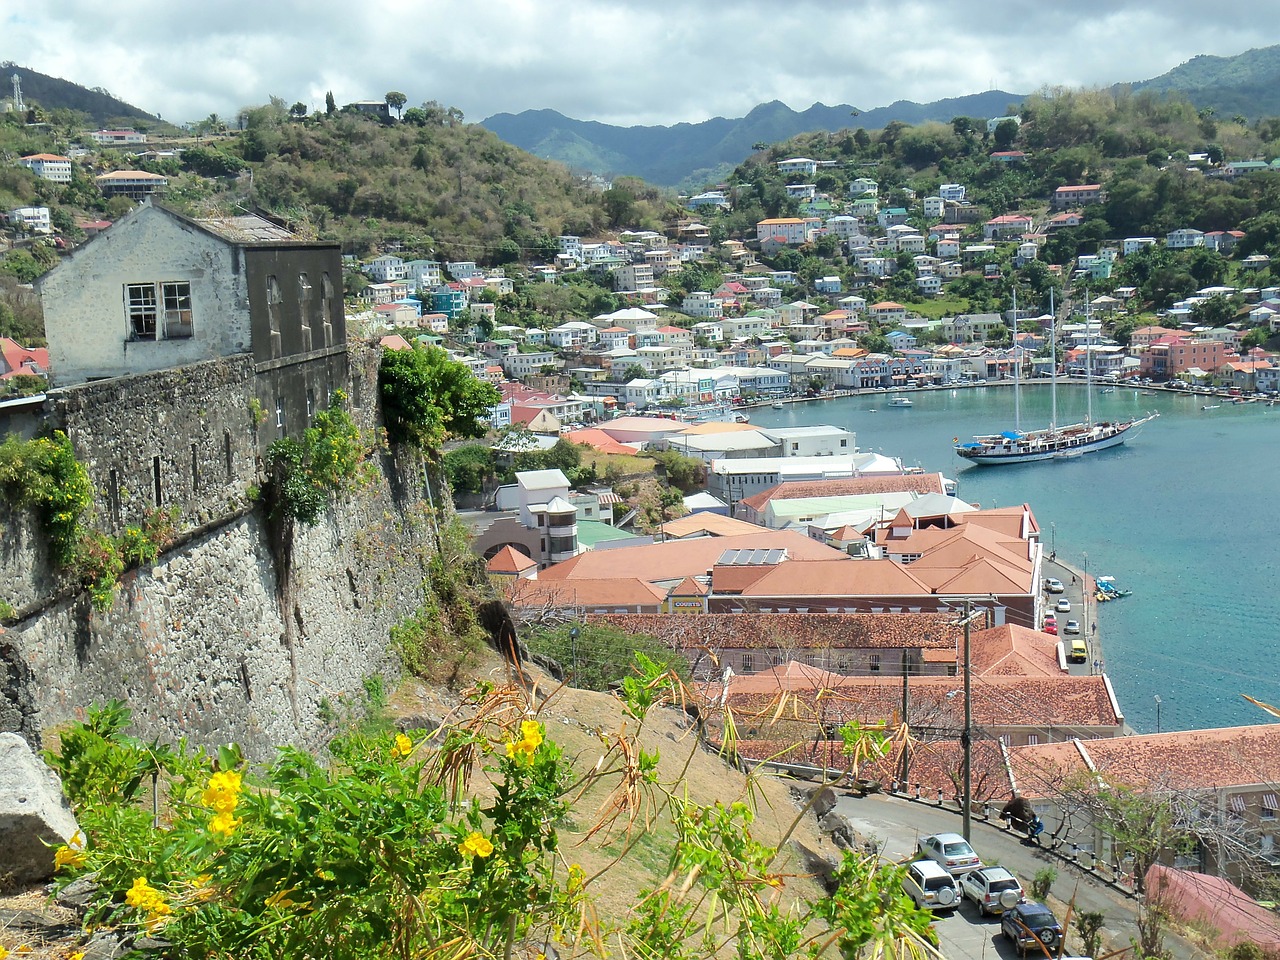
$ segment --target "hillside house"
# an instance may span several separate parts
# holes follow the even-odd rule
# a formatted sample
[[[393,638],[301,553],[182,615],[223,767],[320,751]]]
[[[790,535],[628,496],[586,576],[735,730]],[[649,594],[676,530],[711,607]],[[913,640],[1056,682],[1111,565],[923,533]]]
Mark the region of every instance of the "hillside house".
[[[67,157],[59,155],[42,153],[19,158],[18,163],[31,170],[34,174],[42,179],[57,183],[70,183],[72,178],[72,171],[71,160]]]

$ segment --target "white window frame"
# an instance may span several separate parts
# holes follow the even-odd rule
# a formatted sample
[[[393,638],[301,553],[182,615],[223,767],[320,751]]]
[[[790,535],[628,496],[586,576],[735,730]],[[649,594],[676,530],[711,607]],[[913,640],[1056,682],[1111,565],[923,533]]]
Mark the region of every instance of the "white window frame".
[[[160,281],[154,282],[124,284],[124,296],[129,340],[140,341],[188,339],[194,337],[193,306],[190,281]]]

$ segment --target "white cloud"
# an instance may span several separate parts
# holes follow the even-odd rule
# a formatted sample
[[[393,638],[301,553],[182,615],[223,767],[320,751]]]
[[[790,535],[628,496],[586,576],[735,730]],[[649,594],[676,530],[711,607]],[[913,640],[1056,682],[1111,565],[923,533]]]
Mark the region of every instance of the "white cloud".
[[[500,112],[550,108],[576,118],[623,124],[662,124],[744,114],[758,103],[779,99],[800,110],[817,101],[872,108],[900,99],[927,101],[998,88],[1025,94],[1047,84],[1098,85],[1152,77],[1199,53],[1230,55],[1277,41],[1270,15],[1233,19],[1206,17],[1203,5],[1189,0],[1082,0],[1069,4],[963,0],[864,0],[836,5],[818,0],[675,3],[671,0],[606,0],[568,5],[540,0],[371,0],[359,6],[337,0],[222,0],[215,4],[181,4],[159,0],[65,0],[7,15],[2,24],[9,60],[89,86],[103,86],[122,98],[177,123],[264,102],[271,95],[321,108],[327,89],[342,103],[401,89],[412,104],[432,99],[461,108],[472,121]]]

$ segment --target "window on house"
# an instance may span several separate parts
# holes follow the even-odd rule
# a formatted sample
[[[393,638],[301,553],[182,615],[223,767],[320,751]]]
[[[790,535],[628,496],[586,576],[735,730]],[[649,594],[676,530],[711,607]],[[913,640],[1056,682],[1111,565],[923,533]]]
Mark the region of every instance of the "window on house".
[[[283,431],[285,426],[284,401],[282,397],[277,397],[275,406],[276,422],[276,426]]]
[[[1037,745],[1040,741],[1038,734],[1027,734],[1027,745]]]
[[[273,358],[282,356],[281,323],[281,306],[283,298],[279,283],[275,275],[267,276],[266,286],[267,290],[267,306],[270,340],[270,351]]]
[[[881,655],[877,653],[870,654],[868,659],[869,671],[873,673],[878,673],[881,669]]]
[[[314,390],[309,388],[306,390],[306,410],[308,421],[314,416],[315,397]]]
[[[755,661],[753,652],[743,652],[741,655],[741,668],[742,672],[747,673],[754,672],[755,668]]]
[[[158,310],[156,289],[154,284],[128,284],[126,288],[127,307],[131,334],[134,339],[155,339],[157,330]]]
[[[193,334],[193,319],[191,290],[189,282],[166,282],[161,285],[164,309],[164,339],[190,338]]]

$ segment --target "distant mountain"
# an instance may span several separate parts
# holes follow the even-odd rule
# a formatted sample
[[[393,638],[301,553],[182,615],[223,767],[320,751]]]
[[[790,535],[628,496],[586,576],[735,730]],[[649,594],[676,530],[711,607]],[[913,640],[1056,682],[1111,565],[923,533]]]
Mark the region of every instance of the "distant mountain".
[[[829,106],[817,103],[800,113],[778,101],[758,105],[743,118],[729,119],[718,117],[702,122],[660,126],[621,127],[592,121],[573,120],[553,110],[531,110],[516,114],[496,114],[480,123],[504,140],[535,155],[564,162],[574,168],[604,175],[636,175],[653,184],[672,186],[718,179],[752,153],[755,144],[781,141],[804,132],[853,128],[879,129],[894,120],[915,124],[931,120],[946,121],[957,115],[988,117],[1002,115],[1010,105],[1019,103],[1024,97],[1002,91],[989,92],[923,104],[905,101],[862,112],[848,105]]]
[[[1211,108],[1220,119],[1242,114],[1251,120],[1264,116],[1280,116],[1280,45],[1252,49],[1232,57],[1205,55],[1197,56],[1156,78],[1130,84],[1133,90],[1146,89],[1162,92],[1179,91],[1200,109]]]
[[[128,121],[132,123],[162,123],[159,118],[115,97],[103,89],[89,89],[75,83],[38,72],[11,62],[5,62],[0,65],[0,95],[7,101],[11,95],[11,76],[16,73],[20,76],[23,98],[29,104],[36,104],[45,109],[67,108],[87,114],[98,126],[104,126],[113,121]]]

